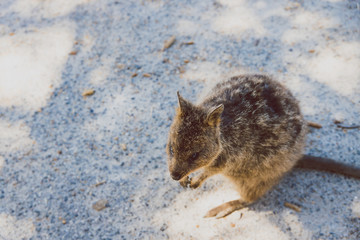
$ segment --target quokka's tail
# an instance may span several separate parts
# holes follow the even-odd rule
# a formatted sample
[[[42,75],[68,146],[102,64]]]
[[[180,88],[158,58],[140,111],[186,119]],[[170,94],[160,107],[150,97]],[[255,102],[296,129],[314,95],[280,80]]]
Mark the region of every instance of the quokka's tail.
[[[336,161],[332,159],[319,157],[316,157],[308,155],[303,155],[303,157],[299,160],[295,166],[295,168],[298,168],[314,170],[330,172],[343,175],[349,177],[360,179],[360,168],[359,168]]]

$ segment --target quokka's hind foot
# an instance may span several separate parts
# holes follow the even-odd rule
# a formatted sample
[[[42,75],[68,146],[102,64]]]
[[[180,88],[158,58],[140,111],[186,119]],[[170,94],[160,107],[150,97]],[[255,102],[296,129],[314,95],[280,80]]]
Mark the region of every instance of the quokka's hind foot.
[[[238,200],[230,201],[216,207],[212,209],[204,216],[205,218],[212,217],[216,217],[217,219],[225,217],[237,210],[241,209],[249,205],[250,204],[240,199]]]

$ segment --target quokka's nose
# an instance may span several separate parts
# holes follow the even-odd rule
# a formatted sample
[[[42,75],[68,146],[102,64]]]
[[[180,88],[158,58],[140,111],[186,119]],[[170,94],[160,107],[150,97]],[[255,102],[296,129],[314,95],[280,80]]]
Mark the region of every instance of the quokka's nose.
[[[177,181],[181,179],[181,174],[176,172],[173,172],[169,175],[171,175],[172,179]]]

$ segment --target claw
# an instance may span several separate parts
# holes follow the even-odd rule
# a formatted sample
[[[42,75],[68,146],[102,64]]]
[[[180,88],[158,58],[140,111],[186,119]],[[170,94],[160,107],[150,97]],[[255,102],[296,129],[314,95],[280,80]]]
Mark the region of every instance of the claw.
[[[191,178],[188,176],[186,177],[179,182],[182,187],[184,188],[188,188],[190,186],[191,182]]]
[[[192,179],[191,178],[189,186],[191,189],[195,189],[199,187],[201,183],[199,181],[195,181]]]

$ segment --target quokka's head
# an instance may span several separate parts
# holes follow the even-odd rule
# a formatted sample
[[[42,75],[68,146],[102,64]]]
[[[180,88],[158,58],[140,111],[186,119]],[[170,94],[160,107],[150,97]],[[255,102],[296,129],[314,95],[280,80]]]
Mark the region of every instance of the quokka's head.
[[[221,117],[224,107],[222,104],[209,109],[194,105],[188,101],[182,98],[178,92],[178,106],[175,117],[170,129],[166,151],[168,155],[168,165],[171,177],[175,180],[179,180],[185,177],[194,171],[210,164],[213,160],[217,158],[222,149],[220,138],[220,127]]]

